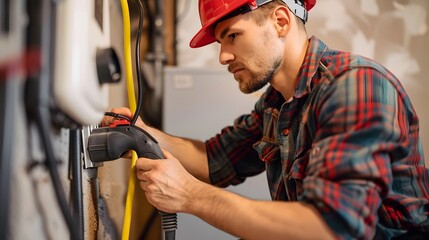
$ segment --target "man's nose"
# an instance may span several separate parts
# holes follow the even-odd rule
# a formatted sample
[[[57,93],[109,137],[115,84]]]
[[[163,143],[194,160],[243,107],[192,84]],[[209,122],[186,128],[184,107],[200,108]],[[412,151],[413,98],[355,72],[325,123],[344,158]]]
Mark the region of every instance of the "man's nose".
[[[234,56],[231,52],[227,51],[221,47],[220,53],[219,56],[219,61],[222,65],[226,65],[233,61],[235,57]]]

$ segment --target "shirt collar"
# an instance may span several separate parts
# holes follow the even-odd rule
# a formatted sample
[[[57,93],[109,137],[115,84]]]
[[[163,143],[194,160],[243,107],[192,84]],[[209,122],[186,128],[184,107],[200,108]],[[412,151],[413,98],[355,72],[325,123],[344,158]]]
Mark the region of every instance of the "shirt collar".
[[[298,74],[296,88],[293,97],[296,98],[300,98],[306,95],[310,92],[312,85],[313,80],[313,76],[317,73],[318,68],[324,52],[328,49],[327,45],[325,44],[315,36],[313,36],[309,39],[309,43],[305,57]],[[285,100],[279,92],[270,86],[267,90],[267,95],[264,103],[265,107],[270,107],[277,106],[285,101]]]
[[[325,44],[315,36],[312,36],[309,40],[308,48],[302,65],[298,74],[297,80],[297,85],[294,94],[294,98],[300,98],[308,94],[311,90],[313,79],[318,70],[320,63],[325,51],[328,49],[327,45]]]

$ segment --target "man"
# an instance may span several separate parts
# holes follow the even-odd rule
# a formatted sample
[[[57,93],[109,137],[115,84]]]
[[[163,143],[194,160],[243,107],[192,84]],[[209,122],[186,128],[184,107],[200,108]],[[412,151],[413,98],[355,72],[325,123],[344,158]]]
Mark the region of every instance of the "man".
[[[145,125],[140,119],[137,124],[153,135],[163,148],[166,159],[159,161],[142,158],[137,161],[137,176],[149,202],[160,210],[167,212],[182,212],[193,214],[220,229],[244,239],[380,239],[422,237],[429,231],[429,180],[419,136],[418,118],[407,95],[399,82],[388,70],[371,60],[348,53],[332,50],[316,37],[308,38],[305,27],[307,12],[315,5],[315,0],[296,1],[292,0],[263,1],[241,0],[199,0],[199,8],[202,28],[191,41],[191,47],[200,47],[216,41],[220,44],[219,60],[234,76],[242,92],[250,93],[271,84],[252,112],[237,119],[233,126],[224,128],[221,133],[205,142],[171,136]],[[265,170],[273,202],[252,200],[218,188],[241,183],[247,177],[255,175]],[[111,110],[126,115],[132,115],[127,108]]]

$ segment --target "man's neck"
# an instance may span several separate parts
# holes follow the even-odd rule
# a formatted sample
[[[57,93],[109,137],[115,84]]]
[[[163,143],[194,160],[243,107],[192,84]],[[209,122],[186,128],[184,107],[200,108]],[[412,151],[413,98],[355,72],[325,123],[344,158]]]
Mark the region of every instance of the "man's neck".
[[[297,41],[293,44],[286,44],[285,48],[284,55],[282,64],[278,73],[276,73],[270,83],[273,87],[275,89],[280,92],[286,101],[290,99],[293,95],[296,87],[298,74],[303,63],[308,46],[308,38],[302,39]],[[290,48],[294,45],[295,47]]]

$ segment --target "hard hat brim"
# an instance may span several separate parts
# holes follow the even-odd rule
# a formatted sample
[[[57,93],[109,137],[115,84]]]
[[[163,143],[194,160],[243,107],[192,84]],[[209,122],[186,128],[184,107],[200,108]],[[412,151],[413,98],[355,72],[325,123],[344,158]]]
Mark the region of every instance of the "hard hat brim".
[[[191,48],[197,48],[205,46],[216,41],[216,39],[213,35],[212,30],[212,23],[211,25],[207,25],[199,30],[191,40],[189,45],[190,45]]]
[[[216,39],[214,35],[214,30],[213,26],[218,23],[219,20],[228,15],[228,14],[249,2],[243,1],[235,1],[224,7],[228,8],[226,9],[225,9],[218,14],[214,17],[208,20],[202,27],[195,35],[191,40],[189,44],[191,48],[198,48],[207,45],[216,41]]]

